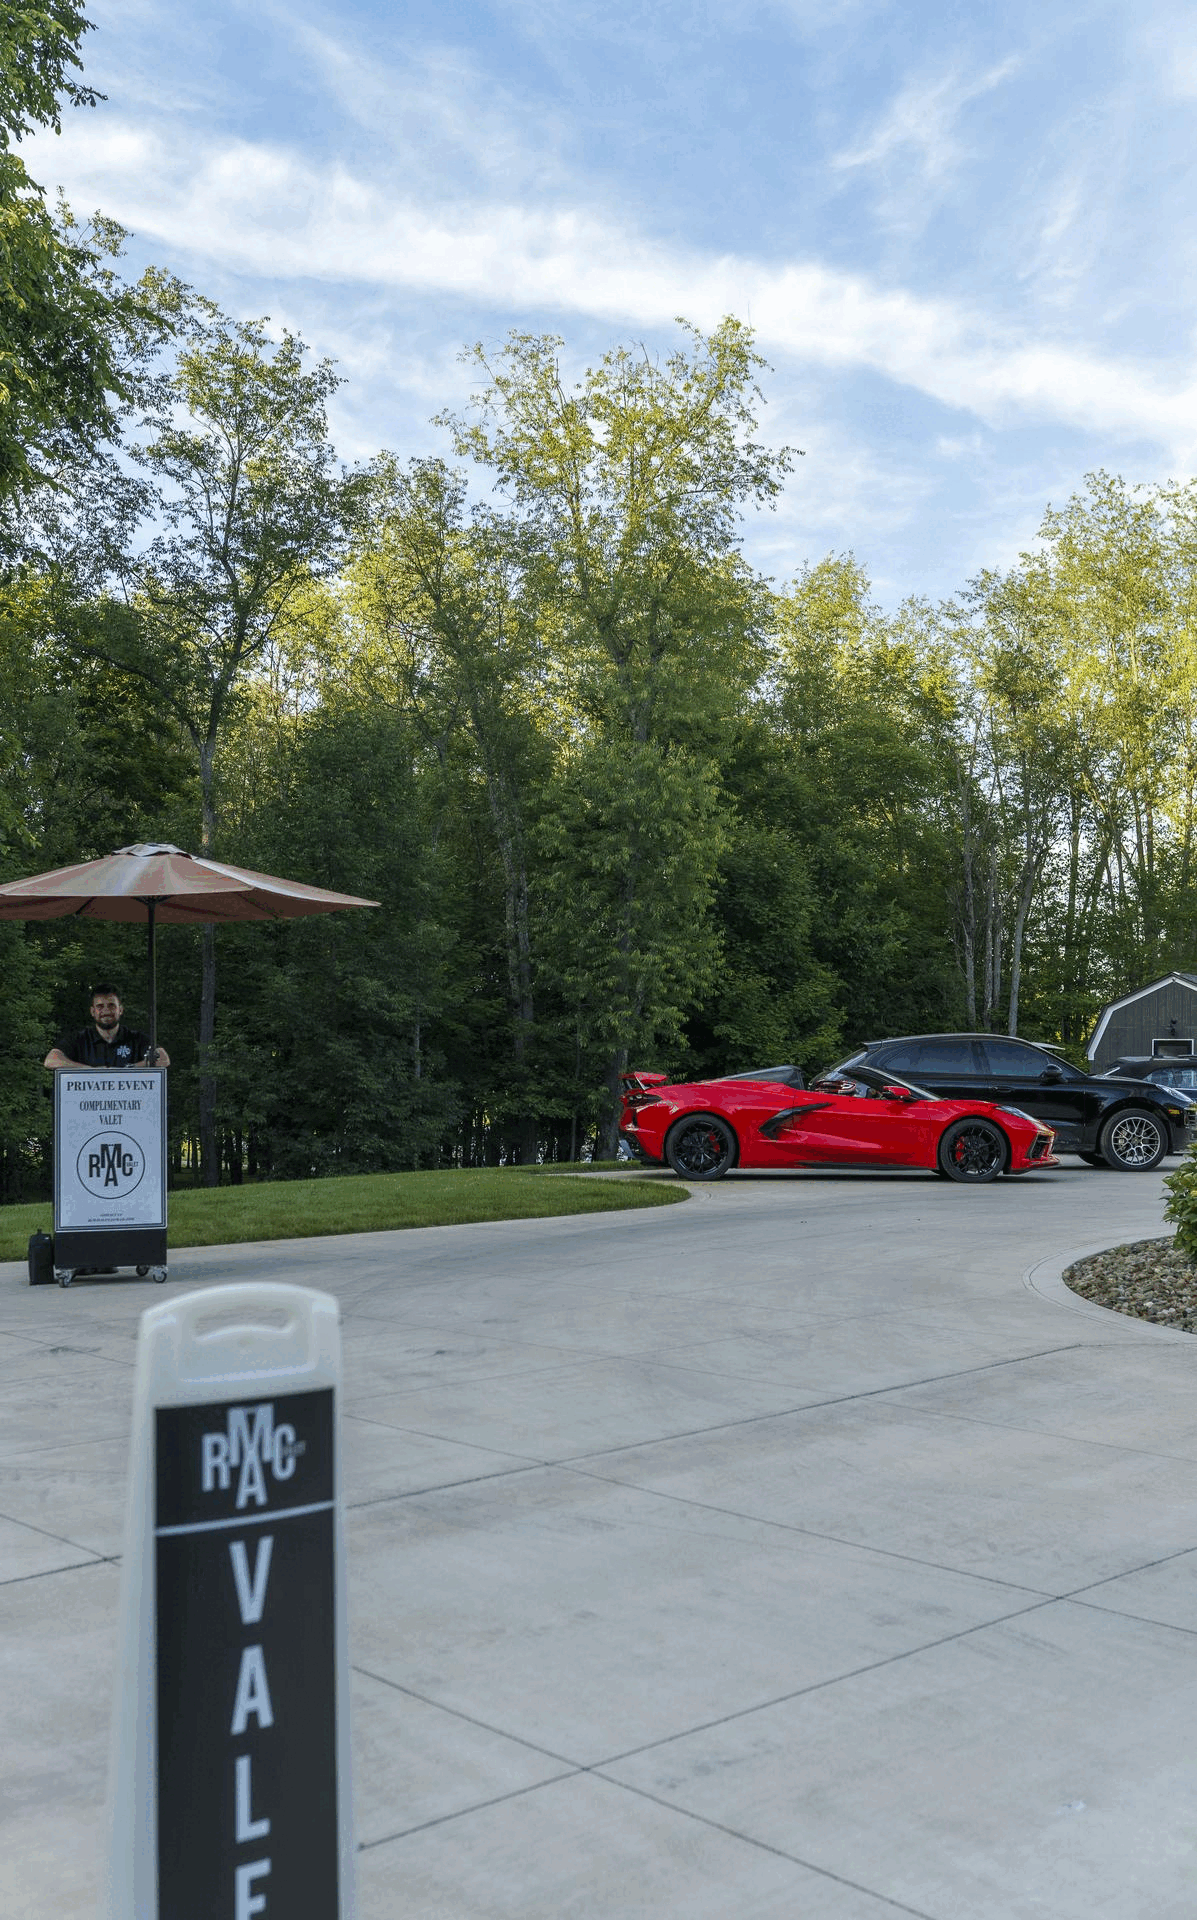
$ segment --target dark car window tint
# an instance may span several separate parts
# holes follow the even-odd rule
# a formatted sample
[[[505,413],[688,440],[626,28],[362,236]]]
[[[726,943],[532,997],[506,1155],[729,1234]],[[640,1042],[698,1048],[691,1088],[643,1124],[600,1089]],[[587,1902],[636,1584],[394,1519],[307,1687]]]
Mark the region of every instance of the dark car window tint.
[[[979,1071],[971,1040],[965,1038],[946,1037],[926,1039],[885,1050],[878,1055],[876,1064],[886,1070],[901,1074],[908,1074],[917,1079],[920,1074],[949,1074],[976,1077]]]
[[[900,1073],[913,1071],[918,1050],[917,1044],[882,1050],[876,1057],[876,1064],[885,1070]]]
[[[988,1058],[991,1072],[1005,1077],[1038,1078],[1053,1065],[1059,1065],[1064,1072],[1064,1063],[1054,1062],[1050,1056],[1016,1042],[989,1039],[982,1043]]]

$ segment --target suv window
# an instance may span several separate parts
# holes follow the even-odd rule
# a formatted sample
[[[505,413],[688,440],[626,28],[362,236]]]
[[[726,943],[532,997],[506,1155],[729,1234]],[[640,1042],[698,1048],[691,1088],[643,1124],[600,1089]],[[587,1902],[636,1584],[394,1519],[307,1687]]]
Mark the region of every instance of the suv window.
[[[1039,1050],[1017,1042],[998,1039],[987,1039],[982,1044],[988,1059],[990,1072],[1003,1077],[1038,1078],[1053,1065],[1059,1067],[1063,1077],[1070,1078],[1074,1076],[1066,1064]]]
[[[974,1043],[966,1037],[945,1036],[924,1039],[880,1051],[874,1063],[888,1071],[910,1075],[916,1079],[921,1074],[948,1074],[976,1078],[983,1071],[974,1049]]]
[[[1162,1085],[1191,1089],[1197,1087],[1197,1069],[1190,1067],[1172,1067],[1170,1068],[1152,1068],[1146,1076],[1152,1081]]]

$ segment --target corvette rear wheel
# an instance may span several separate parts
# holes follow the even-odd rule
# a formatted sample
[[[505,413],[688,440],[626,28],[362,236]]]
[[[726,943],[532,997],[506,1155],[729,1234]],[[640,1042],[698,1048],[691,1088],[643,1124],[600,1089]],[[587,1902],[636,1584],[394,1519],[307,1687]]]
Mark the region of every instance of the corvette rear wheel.
[[[939,1169],[950,1179],[961,1182],[982,1183],[994,1181],[1004,1170],[1007,1158],[1006,1141],[999,1128],[983,1117],[961,1119],[947,1129],[940,1142],[938,1154]]]
[[[735,1162],[737,1146],[735,1135],[729,1125],[717,1116],[698,1114],[685,1116],[672,1127],[665,1141],[665,1153],[670,1167],[681,1177],[694,1180],[720,1178]]]
[[[1128,1109],[1113,1116],[1104,1126],[1100,1142],[1105,1160],[1113,1169],[1145,1171],[1153,1169],[1165,1155],[1169,1142],[1164,1124],[1148,1111],[1141,1109]]]

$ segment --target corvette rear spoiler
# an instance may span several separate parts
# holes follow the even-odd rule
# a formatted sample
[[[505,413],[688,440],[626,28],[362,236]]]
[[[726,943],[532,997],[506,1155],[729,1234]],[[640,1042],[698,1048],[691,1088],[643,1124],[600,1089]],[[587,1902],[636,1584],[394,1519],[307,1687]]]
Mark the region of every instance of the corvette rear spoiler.
[[[665,1084],[669,1084],[667,1075],[659,1072],[639,1071],[632,1071],[621,1074],[620,1079],[622,1089],[625,1093],[644,1092]]]

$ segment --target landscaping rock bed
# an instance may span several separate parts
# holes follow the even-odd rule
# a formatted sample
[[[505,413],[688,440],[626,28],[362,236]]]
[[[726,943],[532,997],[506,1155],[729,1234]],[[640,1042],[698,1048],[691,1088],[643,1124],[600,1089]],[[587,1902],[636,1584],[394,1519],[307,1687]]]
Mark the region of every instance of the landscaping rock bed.
[[[1172,1236],[1119,1246],[1075,1263],[1062,1274],[1067,1285],[1080,1296],[1115,1311],[1197,1334],[1197,1265],[1178,1249]]]

